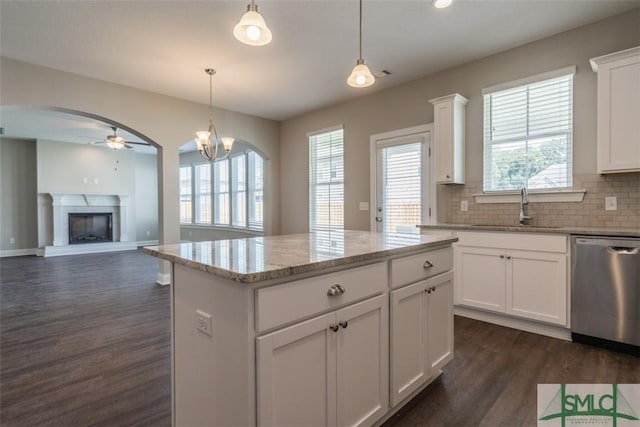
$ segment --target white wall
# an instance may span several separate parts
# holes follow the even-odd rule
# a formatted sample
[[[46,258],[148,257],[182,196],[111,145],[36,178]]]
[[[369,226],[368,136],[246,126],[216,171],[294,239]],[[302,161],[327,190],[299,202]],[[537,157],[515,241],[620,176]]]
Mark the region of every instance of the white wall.
[[[466,112],[466,176],[468,181],[482,180],[483,145],[482,88],[571,65],[578,66],[574,84],[574,174],[596,173],[596,77],[589,64],[589,58],[640,45],[640,9],[578,28],[398,86],[384,90],[291,119],[282,123],[281,132],[280,163],[284,166],[280,174],[281,208],[281,233],[305,232],[308,228],[308,151],[307,132],[343,124],[345,135],[345,228],[365,230],[369,229],[369,212],[358,211],[359,201],[369,201],[369,139],[371,135],[433,122],[433,107],[427,100],[457,92],[470,99]],[[438,219],[447,215],[442,210],[449,206],[449,187],[438,186]]]

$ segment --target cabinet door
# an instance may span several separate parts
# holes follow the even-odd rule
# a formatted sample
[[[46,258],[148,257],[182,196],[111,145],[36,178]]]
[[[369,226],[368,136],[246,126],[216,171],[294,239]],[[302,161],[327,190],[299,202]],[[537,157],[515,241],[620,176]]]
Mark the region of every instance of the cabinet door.
[[[441,183],[453,183],[453,104],[450,102],[446,103],[434,104],[434,120],[435,152],[436,182]]]
[[[393,408],[422,385],[429,378],[429,371],[426,352],[427,347],[426,290],[426,281],[421,281],[417,283],[391,292],[390,358],[391,404]]]
[[[297,426],[308,425],[323,426],[336,424],[335,390],[336,384],[336,373],[335,346],[337,333],[330,329],[330,325],[335,321],[335,313],[330,313],[261,337],[257,339],[257,409],[258,426]]]
[[[567,316],[567,259],[566,254],[522,251],[508,251],[506,255],[507,289],[507,313],[531,319],[543,321],[566,326]]]
[[[389,372],[388,355],[389,350],[388,343],[388,295],[385,294],[345,308],[337,311],[337,320],[341,326],[337,336],[337,426],[369,426],[382,417],[388,410],[388,376]],[[310,420],[306,420],[302,425],[315,424]]]
[[[598,74],[598,126],[597,130],[598,148],[598,173],[640,171],[640,107],[640,54],[601,65]]]
[[[503,250],[461,246],[457,246],[455,250],[456,254],[456,270],[455,282],[456,304],[465,305],[500,312],[505,312],[505,256]]]
[[[453,282],[452,284],[453,273],[448,273],[441,276],[436,277],[427,281],[427,297],[426,318],[427,340],[426,352],[428,368],[431,374],[440,369],[447,363],[453,359]]]

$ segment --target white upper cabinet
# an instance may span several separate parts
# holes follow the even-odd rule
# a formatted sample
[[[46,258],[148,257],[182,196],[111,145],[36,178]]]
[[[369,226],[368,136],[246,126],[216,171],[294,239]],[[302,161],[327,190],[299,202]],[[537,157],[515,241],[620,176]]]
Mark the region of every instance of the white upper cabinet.
[[[598,173],[640,172],[640,46],[634,48],[591,59],[591,64],[594,72],[598,73],[597,82],[597,167]]]
[[[430,100],[434,107],[434,153],[436,172],[436,182],[443,184],[464,184],[465,180],[465,110],[468,100],[460,94],[454,94]]]

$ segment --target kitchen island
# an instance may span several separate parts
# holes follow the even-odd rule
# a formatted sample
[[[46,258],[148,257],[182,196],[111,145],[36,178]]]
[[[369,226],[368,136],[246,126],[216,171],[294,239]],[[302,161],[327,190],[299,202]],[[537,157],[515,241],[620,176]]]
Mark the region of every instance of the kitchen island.
[[[190,243],[144,248],[146,253],[172,262],[172,351],[173,425],[213,425],[378,425],[405,404],[439,375],[441,369],[453,356],[452,244],[456,237],[416,235],[389,235],[357,231],[334,231],[316,233]]]

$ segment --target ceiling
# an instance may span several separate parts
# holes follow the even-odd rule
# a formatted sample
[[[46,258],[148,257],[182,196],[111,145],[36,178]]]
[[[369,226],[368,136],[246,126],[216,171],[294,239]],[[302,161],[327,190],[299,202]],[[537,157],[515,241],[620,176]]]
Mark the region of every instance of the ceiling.
[[[273,34],[273,43],[262,47],[246,46],[232,36],[233,28],[245,10],[248,0],[220,1],[112,1],[23,1],[1,0],[0,5],[0,51],[2,56],[201,103],[208,104],[208,77],[203,70],[211,66],[219,72],[214,78],[214,102],[217,106],[270,119],[283,120],[306,112],[395,85],[560,32],[639,7],[640,0],[457,0],[448,9],[434,9],[430,0],[367,0],[363,2],[363,56],[373,71],[388,70],[393,74],[378,80],[371,88],[358,89],[347,86],[346,79],[358,56],[358,2],[354,0],[259,0],[262,14]]]

